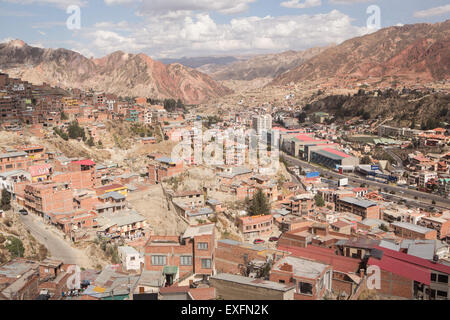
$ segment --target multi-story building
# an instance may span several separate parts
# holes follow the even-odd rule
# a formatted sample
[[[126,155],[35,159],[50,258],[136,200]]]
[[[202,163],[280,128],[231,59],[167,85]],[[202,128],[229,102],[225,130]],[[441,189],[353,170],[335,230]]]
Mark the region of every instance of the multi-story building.
[[[245,239],[251,239],[257,237],[263,236],[267,236],[271,234],[273,229],[273,216],[269,214],[269,215],[250,216],[242,217],[237,218],[236,224],[239,229],[243,234]]]
[[[190,276],[198,276],[200,277],[213,275],[215,268],[214,262],[215,248],[215,224],[206,224],[204,225],[192,226],[188,227],[182,236],[151,236],[145,246],[145,269],[151,271],[160,271],[165,275],[167,284],[171,285]]]
[[[404,222],[395,222],[390,224],[395,234],[400,237],[407,239],[428,239],[428,240],[437,238],[437,231],[435,230],[420,226],[421,225],[416,225]]]
[[[32,164],[32,160],[27,158],[29,157],[28,156],[26,152],[22,151],[16,151],[12,152],[9,152],[0,154],[0,172],[6,172],[16,170],[27,170],[30,165]]]
[[[357,215],[362,217],[362,219],[379,219],[380,209],[377,203],[369,200],[350,197],[347,197],[336,200],[336,211],[341,212],[349,212]]]
[[[24,198],[25,201],[24,206],[32,212],[37,214],[42,217],[49,213],[54,213],[71,212],[74,208],[73,191],[68,184],[49,182],[43,183],[34,183],[26,186]]]

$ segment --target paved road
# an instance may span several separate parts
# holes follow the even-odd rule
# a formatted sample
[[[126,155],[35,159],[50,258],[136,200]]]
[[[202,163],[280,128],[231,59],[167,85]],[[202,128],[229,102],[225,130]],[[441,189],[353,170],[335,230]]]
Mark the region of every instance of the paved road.
[[[393,191],[399,194],[399,193],[404,197],[412,198],[417,197],[414,201],[417,205],[426,207],[430,207],[432,206],[437,208],[446,209],[450,209],[450,199],[446,199],[437,195],[425,193],[418,191],[400,187],[371,181],[361,178],[356,177],[351,175],[342,175],[336,172],[319,167],[307,162],[298,159],[290,156],[284,153],[282,153],[288,163],[317,171],[323,174],[328,175],[336,179],[348,178],[350,182],[358,184],[363,184],[371,186],[382,190],[386,189],[388,192]],[[436,201],[436,205],[432,205],[432,200]]]
[[[67,264],[76,264],[81,267],[90,268],[90,263],[88,257],[80,250],[73,247],[61,236],[54,231],[51,226],[46,226],[43,221],[36,217],[29,215],[24,216],[20,214],[20,219],[35,238],[41,243],[46,246],[50,254],[50,258],[60,260]]]
[[[394,148],[385,147],[387,148],[384,148],[387,153],[397,162],[397,166],[396,169],[403,170],[404,170],[403,162],[401,158],[395,154],[392,150]]]

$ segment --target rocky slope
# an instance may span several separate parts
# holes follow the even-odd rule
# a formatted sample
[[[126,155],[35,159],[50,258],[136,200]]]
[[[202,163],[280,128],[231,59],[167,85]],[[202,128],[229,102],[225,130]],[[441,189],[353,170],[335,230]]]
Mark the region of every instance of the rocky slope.
[[[152,59],[144,54],[129,54],[118,51],[100,59],[89,59],[76,52],[64,49],[44,49],[31,47],[19,40],[14,40],[8,43],[0,44],[0,69],[14,77],[18,77],[36,84],[44,82],[63,87],[89,89],[104,91],[122,96],[141,96],[163,98],[178,98],[189,104],[195,104],[231,93],[231,90],[216,82],[208,76],[196,70],[177,64],[166,65]]]
[[[288,51],[283,53],[259,55],[244,60],[238,61],[225,65],[209,64],[199,67],[198,70],[208,74],[214,79],[219,81],[230,80],[243,80],[248,81],[263,78],[274,78],[293,68],[297,67],[309,59],[324,51],[327,47],[321,47],[319,48],[313,48],[303,51]]]
[[[344,42],[319,54],[308,61],[275,79],[270,85],[286,85],[292,82],[299,83],[310,80],[333,85],[377,79],[379,83],[390,84],[395,81],[406,83],[418,84],[448,79],[450,74],[450,19],[444,22],[433,24],[421,24],[407,25],[400,27],[389,27],[368,35],[351,39]]]

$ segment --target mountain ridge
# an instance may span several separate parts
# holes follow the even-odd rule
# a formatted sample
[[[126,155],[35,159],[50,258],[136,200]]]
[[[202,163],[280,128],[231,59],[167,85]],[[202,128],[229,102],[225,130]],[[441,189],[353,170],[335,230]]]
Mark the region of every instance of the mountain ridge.
[[[0,68],[5,72],[11,75],[33,83],[40,83],[45,82],[52,85],[70,88],[92,89],[112,93],[121,96],[141,96],[161,98],[176,98],[190,104],[196,104],[204,102],[211,98],[215,98],[232,93],[230,89],[216,82],[207,75],[196,70],[178,64],[166,65],[149,57],[143,53],[133,54],[116,51],[101,58],[90,59],[77,52],[62,48],[56,49],[44,49],[30,46],[20,40],[13,40],[7,43],[0,44]]]

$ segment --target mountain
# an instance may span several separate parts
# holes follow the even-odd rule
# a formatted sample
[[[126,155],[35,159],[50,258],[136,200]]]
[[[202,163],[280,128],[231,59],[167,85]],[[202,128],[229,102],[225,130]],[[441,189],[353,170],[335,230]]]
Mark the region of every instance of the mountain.
[[[39,83],[46,82],[52,85],[98,90],[116,94],[120,96],[142,96],[160,98],[171,98],[180,99],[189,104],[196,104],[231,93],[232,91],[212,79],[207,75],[188,67],[178,64],[166,65],[158,61],[153,60],[145,54],[129,54],[118,51],[99,59],[89,59],[76,52],[64,49],[44,49],[32,47],[19,40],[14,40],[7,43],[0,44],[0,69],[14,77],[18,77],[33,83]]]
[[[450,74],[450,19],[444,22],[433,24],[417,24],[386,28],[365,36],[350,39],[335,47],[330,48],[312,58],[305,63],[276,78],[270,85],[286,85],[292,82],[299,83],[310,80],[339,86],[347,82],[357,82],[376,79],[381,83],[390,83],[399,81],[403,83],[424,83],[448,79]]]
[[[219,81],[230,80],[246,80],[248,81],[260,78],[274,78],[293,68],[297,67],[309,59],[315,56],[328,48],[312,48],[304,51],[289,51],[281,53],[273,54],[257,55],[244,60],[237,61],[229,64],[223,65],[211,64],[203,65],[197,69],[208,74],[214,79]]]
[[[165,64],[169,64],[178,63],[188,67],[196,69],[201,67],[205,65],[214,65],[221,66],[229,64],[233,62],[238,61],[238,58],[231,56],[224,56],[216,57],[213,56],[209,57],[184,57],[177,59],[172,59],[168,58],[158,60]]]

